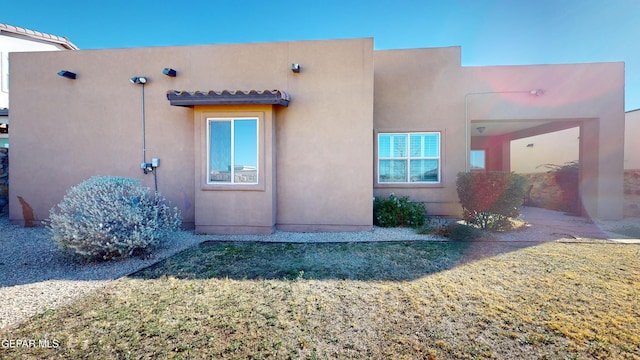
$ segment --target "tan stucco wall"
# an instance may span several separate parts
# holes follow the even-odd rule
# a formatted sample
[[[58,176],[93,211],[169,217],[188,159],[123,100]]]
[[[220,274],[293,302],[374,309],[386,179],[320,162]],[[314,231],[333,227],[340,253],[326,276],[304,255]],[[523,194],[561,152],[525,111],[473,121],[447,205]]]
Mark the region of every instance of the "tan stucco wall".
[[[455,215],[461,214],[455,184],[457,173],[463,170],[465,165],[464,138],[464,120],[463,91],[460,85],[460,47],[448,48],[375,51],[374,132],[441,132],[441,185],[394,185],[377,183],[377,156],[374,160],[375,171],[371,174],[375,196],[387,196],[392,192],[397,195],[408,196],[414,200],[424,202],[429,213],[436,215],[442,214]]]
[[[626,112],[625,120],[625,147],[624,168],[629,170],[634,169],[640,169],[640,142],[637,137],[640,136],[640,109],[632,111]]]
[[[623,173],[623,147],[625,114],[624,109],[624,63],[594,63],[590,64],[478,67],[464,68],[464,78],[468,85],[468,92],[500,92],[517,90],[544,89],[544,95],[540,96],[518,93],[487,94],[474,97],[468,104],[469,121],[493,120],[498,127],[501,122],[531,120],[552,120],[558,124],[565,123],[578,124],[581,130],[579,156],[581,163],[581,193],[585,214],[593,218],[614,219],[622,217]]]
[[[272,232],[276,224],[277,204],[276,192],[275,145],[277,141],[275,135],[275,122],[272,105],[227,105],[223,106],[201,106],[195,107],[194,167],[195,173],[195,232],[200,233],[230,234],[237,233],[260,233],[267,234]],[[207,184],[207,118],[239,118],[241,117],[258,118],[258,183],[249,185],[237,184]]]
[[[285,229],[361,229],[371,227],[371,199],[372,147],[373,71],[373,39],[350,40],[98,50],[70,52],[11,54],[12,94],[11,98],[12,132],[10,218],[18,222],[23,220],[23,210],[16,198],[20,195],[33,210],[37,221],[46,219],[50,208],[60,201],[68,188],[93,175],[118,175],[141,179],[146,186],[153,187],[153,177],[141,173],[141,86],[130,84],[129,78],[136,75],[148,76],[150,82],[145,86],[147,158],[160,157],[161,164],[157,171],[159,190],[181,209],[187,224],[195,223],[195,199],[194,139],[196,134],[194,109],[170,106],[166,98],[166,90],[279,89],[287,91],[292,96],[289,108],[275,108],[277,190],[276,224]],[[62,68],[78,73],[77,80],[69,80],[55,75]],[[178,77],[170,78],[160,73],[165,66],[177,69]],[[294,75],[289,68],[293,62],[301,64],[302,72]]]
[[[550,169],[544,165],[549,164],[562,165],[569,162],[578,160],[579,156],[579,128],[576,127],[546,134],[514,140],[510,142],[511,154],[511,170],[517,173],[531,173],[546,172]]]
[[[581,128],[582,194],[588,216],[611,219],[622,216],[622,139],[624,131],[624,63],[522,66],[460,67],[460,47],[424,49],[373,51],[373,39],[346,40],[101,50],[11,55],[12,96],[10,100],[12,125],[10,216],[13,221],[21,222],[25,213],[17,199],[19,195],[34,212],[36,220],[47,219],[49,209],[61,200],[68,188],[93,175],[116,175],[140,178],[146,186],[153,187],[153,177],[141,173],[141,86],[128,83],[133,75],[146,75],[150,82],[145,86],[147,159],[158,157],[162,162],[157,171],[159,190],[182,210],[187,225],[197,225],[204,232],[263,232],[274,224],[280,229],[308,231],[370,229],[372,222],[372,195],[385,196],[392,192],[424,202],[431,215],[461,215],[455,185],[456,175],[467,167],[467,125],[475,121],[491,121],[496,124],[533,119],[575,124]],[[215,196],[198,188],[202,113],[209,111],[236,111],[234,107],[193,108],[171,107],[166,97],[167,90],[276,89],[287,91],[292,97],[288,107],[246,108],[264,113],[271,121],[274,176],[262,195],[226,191]],[[441,183],[433,185],[399,185],[377,184],[377,133],[410,131],[441,132]],[[490,160],[491,166],[509,166],[508,138],[494,148],[502,158]],[[544,88],[544,96],[532,97],[527,94],[494,94],[498,92]],[[55,75],[62,68],[78,73],[77,81]],[[176,68],[178,75],[175,79],[160,74],[164,67]],[[292,63],[300,63],[303,72],[295,74],[290,69]],[[234,203],[225,214],[223,202]],[[255,201],[256,208],[246,206]]]
[[[470,134],[473,122],[491,122],[492,126],[504,126],[511,122],[540,120],[551,121],[559,128],[577,125],[583,128],[582,145],[579,153],[583,163],[581,187],[586,214],[596,218],[622,218],[622,175],[623,153],[621,143],[624,131],[624,63],[512,66],[460,67],[460,48],[448,48],[377,51],[375,55],[375,82],[374,131],[440,131],[442,135],[442,183],[438,185],[397,185],[377,184],[376,168],[373,175],[374,195],[385,196],[392,192],[398,195],[406,195],[424,203],[431,214],[460,215],[455,186],[456,174],[466,169],[466,148],[486,147],[488,139],[475,139],[467,146],[466,133]],[[499,143],[490,144],[494,152],[502,158],[487,160],[492,169],[502,163],[502,170],[510,170],[510,135],[499,139]],[[544,96],[532,96],[527,92],[533,89],[544,89]],[[373,164],[377,167],[377,156]]]

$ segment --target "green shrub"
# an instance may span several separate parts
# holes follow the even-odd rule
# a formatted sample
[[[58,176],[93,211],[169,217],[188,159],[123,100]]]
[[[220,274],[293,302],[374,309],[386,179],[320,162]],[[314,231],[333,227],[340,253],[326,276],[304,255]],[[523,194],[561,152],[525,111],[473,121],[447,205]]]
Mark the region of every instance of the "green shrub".
[[[425,222],[427,218],[427,213],[422,203],[411,202],[408,197],[396,197],[393,193],[387,198],[374,197],[374,224],[383,227],[409,227],[416,228],[422,226]]]
[[[181,215],[177,208],[171,209],[158,191],[154,195],[148,188],[140,186],[139,181],[131,178],[104,176],[106,177],[93,177],[70,189],[61,202],[50,210],[50,217],[47,227],[51,230],[52,238],[60,249],[89,260],[107,260],[126,257],[149,251],[154,247],[171,231],[177,230],[181,224]]]
[[[483,234],[481,230],[473,226],[464,224],[456,223],[451,223],[446,227],[447,233],[445,236],[451,240],[458,241],[472,241],[481,238]]]
[[[482,229],[499,230],[507,221],[509,217],[515,217],[519,215],[526,189],[527,179],[514,173],[498,172],[464,172],[458,174],[456,185],[458,194],[463,210],[463,218],[467,223],[476,225]]]

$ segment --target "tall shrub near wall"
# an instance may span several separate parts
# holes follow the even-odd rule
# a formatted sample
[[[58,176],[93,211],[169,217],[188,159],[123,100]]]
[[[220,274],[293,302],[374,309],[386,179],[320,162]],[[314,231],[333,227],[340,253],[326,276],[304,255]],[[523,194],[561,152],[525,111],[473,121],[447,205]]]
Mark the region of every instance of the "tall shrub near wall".
[[[513,218],[519,215],[526,190],[527,182],[525,178],[514,173],[500,172],[464,172],[458,174],[456,185],[458,194],[463,210],[463,217],[466,222],[476,225],[483,229],[496,229],[501,227],[508,218]]]
[[[550,164],[543,165],[550,170],[547,172],[552,175],[556,183],[561,190],[562,196],[558,204],[559,208],[557,209],[571,213],[578,213],[578,201],[579,195],[578,191],[579,187],[579,161],[572,161],[562,165]]]

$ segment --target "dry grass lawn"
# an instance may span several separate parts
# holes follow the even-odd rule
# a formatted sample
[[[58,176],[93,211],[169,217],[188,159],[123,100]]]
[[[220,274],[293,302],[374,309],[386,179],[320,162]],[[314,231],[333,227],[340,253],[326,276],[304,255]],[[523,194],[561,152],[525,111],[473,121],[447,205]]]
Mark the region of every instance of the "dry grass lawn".
[[[190,250],[119,282],[65,308],[49,311],[17,327],[0,333],[0,339],[50,339],[60,344],[58,348],[0,348],[0,358],[49,358],[72,359],[88,358],[147,359],[163,358],[298,359],[374,358],[379,359],[467,359],[489,358],[508,359],[578,359],[605,358],[640,359],[640,246],[596,243],[508,243],[396,242],[392,243],[310,244],[215,243]]]

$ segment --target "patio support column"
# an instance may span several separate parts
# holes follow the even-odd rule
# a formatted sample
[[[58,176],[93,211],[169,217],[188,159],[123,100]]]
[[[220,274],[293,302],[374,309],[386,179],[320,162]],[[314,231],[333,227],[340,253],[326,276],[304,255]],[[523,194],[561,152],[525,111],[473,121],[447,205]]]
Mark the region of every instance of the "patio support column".
[[[510,166],[511,161],[510,146],[510,138],[506,136],[502,136],[501,139],[502,164],[502,171],[506,172],[510,172],[511,171]]]
[[[624,140],[624,116],[617,116],[612,113],[610,117],[584,121],[580,128],[580,198],[584,215],[593,218],[608,220],[623,219],[623,171],[624,153],[622,144]]]

